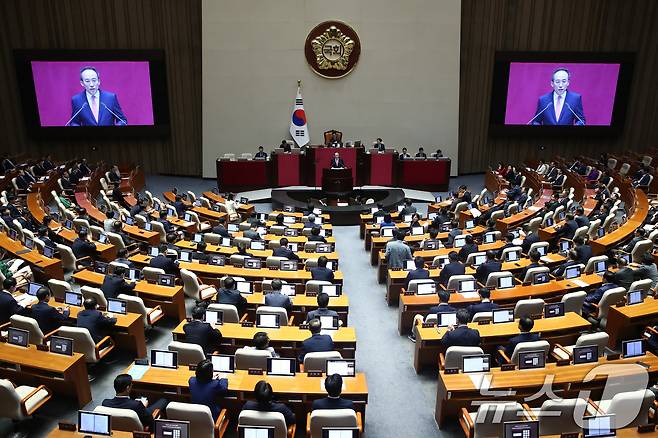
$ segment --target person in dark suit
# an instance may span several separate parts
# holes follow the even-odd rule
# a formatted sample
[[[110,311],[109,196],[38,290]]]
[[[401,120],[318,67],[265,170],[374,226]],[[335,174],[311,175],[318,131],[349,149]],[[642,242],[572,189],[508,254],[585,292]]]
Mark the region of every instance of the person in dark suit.
[[[385,145],[382,140],[381,138],[377,138],[376,142],[373,144],[373,148],[377,150],[379,152],[384,152],[386,149]]]
[[[579,228],[574,216],[572,213],[567,213],[565,217],[565,222],[557,231],[559,237],[569,239],[573,239],[576,231]]]
[[[593,313],[595,310],[594,303],[598,305],[602,297],[607,290],[613,289],[620,286],[615,283],[615,273],[609,271],[605,271],[603,275],[603,284],[599,287],[593,291],[588,292],[584,300],[583,307],[583,311],[586,313]]]
[[[325,237],[320,234],[321,232],[321,228],[319,227],[315,227],[311,228],[311,235],[306,239],[310,242],[314,241],[318,242],[327,243],[327,241]]]
[[[189,378],[188,383],[191,399],[191,403],[204,405],[209,408],[213,417],[213,421],[216,421],[221,411],[221,405],[216,402],[222,399],[228,394],[228,378],[213,378],[213,365],[210,359],[205,359],[198,363],[195,372],[195,376]]]
[[[96,300],[93,296],[84,300],[83,304],[84,310],[78,313],[77,320],[77,327],[86,328],[89,332],[95,343],[100,342],[108,333],[111,328],[115,326],[117,319],[108,317],[98,310],[97,309],[98,305]]]
[[[635,231],[634,236],[623,249],[624,252],[631,253],[634,248],[636,243],[642,240],[646,239],[646,232],[647,231],[642,228],[637,228]]]
[[[613,282],[618,285],[628,290],[630,286],[635,280],[635,271],[628,266],[628,262],[622,257],[614,259],[618,269],[614,274],[614,278]]]
[[[254,158],[259,159],[267,159],[268,157],[268,155],[264,150],[263,146],[259,146],[258,151],[254,156]]]
[[[403,159],[411,158],[411,156],[408,152],[407,148],[403,146],[402,151],[398,156],[400,160],[405,160]]]
[[[328,352],[334,350],[334,344],[331,336],[325,334],[321,334],[321,322],[318,318],[311,319],[308,324],[311,336],[302,342],[302,350],[298,361],[302,364],[307,353],[320,352]]]
[[[562,171],[558,169],[558,174],[556,178],[552,181],[551,180],[553,190],[561,190],[564,184],[566,179],[566,175],[561,172]]]
[[[229,238],[231,237],[229,233],[225,227],[225,220],[223,217],[218,219],[218,224],[212,228],[212,233],[220,235],[220,236]]]
[[[314,400],[312,406],[312,410],[320,409],[324,410],[329,409],[354,409],[354,404],[352,400],[347,399],[340,397],[342,391],[343,381],[341,374],[334,374],[332,375],[328,375],[325,379],[325,389],[328,393],[328,397]]]
[[[31,317],[36,320],[41,330],[45,335],[57,329],[66,323],[70,314],[70,310],[68,306],[61,308],[56,308],[49,305],[51,294],[49,289],[45,287],[42,287],[37,291],[36,296],[39,301],[31,307]]]
[[[541,254],[536,249],[532,249],[528,255],[528,256],[531,262],[524,270],[520,278],[523,281],[525,278],[527,272],[531,269],[537,267],[541,267],[542,265],[540,264]]]
[[[340,158],[340,153],[336,152],[333,159],[332,159],[330,164],[332,169],[342,169],[346,168],[346,166],[342,158]]]
[[[583,264],[586,266],[589,260],[593,254],[591,246],[587,244],[584,238],[579,236],[574,239],[574,243],[575,245],[574,249],[578,255],[578,262]]]
[[[585,215],[583,206],[578,206],[576,209],[576,215],[574,219],[578,225],[578,227],[588,226],[589,228],[590,222],[589,218]]]
[[[296,423],[295,415],[292,410],[282,403],[277,403],[273,402],[274,395],[271,385],[263,379],[255,384],[254,394],[256,399],[255,401],[247,401],[241,410],[251,410],[265,412],[278,412],[283,414],[287,427],[288,427]]]
[[[534,320],[528,317],[524,317],[519,319],[518,327],[521,333],[511,338],[506,346],[499,346],[498,349],[503,351],[508,358],[511,358],[515,348],[519,343],[540,341],[540,333],[530,333],[534,326]]]
[[[530,248],[532,244],[540,241],[540,238],[538,232],[534,231],[527,230],[525,237],[521,245],[522,251],[527,254],[530,250]]]
[[[556,277],[563,277],[567,267],[579,264],[579,255],[575,249],[571,249],[568,254],[568,260],[564,263],[555,269],[552,274]]]
[[[200,345],[203,349],[205,353],[209,353],[219,348],[222,340],[222,335],[220,331],[204,321],[206,311],[204,307],[200,306],[195,306],[192,310],[192,320],[183,326],[183,330],[185,334],[185,342]]]
[[[137,400],[131,399],[130,395],[132,388],[133,378],[128,374],[119,374],[114,381],[114,387],[116,394],[115,398],[102,400],[102,406],[112,408],[133,410],[138,416],[144,428],[151,428],[153,425],[153,411],[158,410],[164,412],[169,401],[163,398],[158,400],[152,404],[148,405],[148,401],[144,398]]]
[[[263,239],[261,237],[257,230],[260,224],[259,222],[252,222],[249,229],[243,231],[243,237],[248,238],[252,240],[259,241]]]
[[[311,268],[311,275],[313,280],[328,281],[334,281],[334,274],[332,270],[326,267],[328,260],[325,256],[320,256],[317,263],[318,265],[317,267]]]
[[[125,294],[132,295],[136,284],[126,282],[124,278],[126,271],[124,267],[118,266],[114,268],[113,273],[106,275],[102,284],[101,289],[106,298],[117,298],[121,294]]]
[[[478,292],[481,301],[478,303],[469,305],[468,310],[471,319],[476,313],[483,312],[490,312],[494,310],[499,309],[499,305],[491,301],[490,297],[492,292],[487,288],[479,288]]]
[[[8,154],[4,154],[3,156],[2,163],[2,169],[4,173],[8,172],[12,170],[16,167],[15,163],[9,158]]]
[[[166,245],[161,245],[160,249],[160,253],[155,257],[151,258],[149,265],[150,267],[162,269],[168,274],[177,275],[181,272],[175,260],[176,256],[172,254],[171,256],[166,255],[168,250]]]
[[[71,249],[76,258],[90,257],[93,258],[96,253],[96,248],[95,244],[88,241],[88,233],[85,229],[78,232],[78,237],[72,242]]]
[[[20,190],[28,190],[30,187],[32,183],[31,179],[28,178],[26,172],[22,169],[20,169],[18,174],[15,179],[16,185]]]
[[[226,277],[223,283],[223,287],[219,289],[216,297],[216,301],[221,304],[234,305],[237,309],[239,313],[243,312],[246,306],[247,302],[246,298],[242,296],[236,288],[235,280],[231,277]]]
[[[56,248],[56,245],[52,238],[54,237],[54,233],[51,233],[48,227],[46,226],[40,226],[37,232],[37,236],[44,244],[44,245],[52,248]]]
[[[449,263],[444,266],[441,270],[437,282],[443,286],[447,286],[450,277],[454,275],[465,275],[465,265],[460,262],[458,254],[456,251],[451,251],[448,255]]]
[[[437,306],[433,306],[428,310],[428,314],[432,314],[447,313],[456,312],[455,308],[448,304],[450,297],[450,292],[443,290],[439,290],[438,295],[439,299],[439,303]]]
[[[558,68],[553,72],[551,83],[552,91],[539,97],[535,115],[531,121],[531,125],[569,125],[584,126],[587,122],[583,111],[582,98],[580,94],[568,90],[569,85],[570,73],[566,68]]]
[[[167,218],[168,213],[167,210],[161,210],[159,213],[159,217],[157,221],[162,224],[164,229],[166,233],[170,233],[174,231],[174,229],[173,225],[169,222]]]
[[[471,318],[468,310],[464,309],[459,309],[456,314],[457,322],[458,326],[450,326],[447,331],[443,336],[441,343],[446,349],[452,346],[480,346],[480,335],[478,330],[469,328],[467,325]]]
[[[121,248],[117,250],[117,257],[114,261],[125,265],[128,266],[128,269],[133,269],[134,267],[134,263],[127,258],[128,256],[128,252],[126,248]],[[124,267],[124,271],[125,273],[125,269]]]
[[[424,148],[422,147],[420,147],[418,152],[415,154],[415,158],[427,158],[427,154],[424,152]]]
[[[502,263],[497,259],[495,250],[488,250],[486,254],[486,261],[477,267],[476,271],[475,276],[478,282],[485,284],[490,274],[494,272],[501,272],[502,268]]]
[[[638,177],[636,177],[632,183],[632,186],[636,188],[639,187],[643,187],[648,186],[651,180],[651,175],[650,171],[646,170],[640,170],[639,173]]]
[[[9,322],[11,316],[16,314],[25,316],[29,314],[29,310],[18,304],[13,295],[16,290],[17,280],[11,276],[3,280],[3,289],[0,293],[0,324],[4,324]]]
[[[414,258],[414,262],[416,269],[409,271],[406,277],[405,282],[405,289],[409,289],[409,284],[411,280],[425,279],[429,279],[430,275],[429,271],[424,268],[425,264],[424,259],[418,256]]]
[[[289,242],[287,238],[284,237],[280,239],[280,247],[273,249],[273,256],[278,257],[284,257],[290,260],[301,261],[298,255],[290,249],[287,246]]]
[[[108,91],[100,90],[100,78],[96,68],[89,66],[81,68],[80,75],[80,84],[85,90],[77,94],[72,97],[72,115],[70,121],[66,124],[69,126],[123,126],[127,125],[127,118],[123,113],[116,94]]]
[[[272,289],[265,297],[265,306],[278,307],[284,308],[289,316],[292,314],[292,303],[289,297],[281,293],[282,283],[280,279],[275,279],[271,281]]]
[[[281,143],[279,147],[279,148],[283,149],[283,152],[286,153],[291,153],[291,147],[289,143],[284,139]]]
[[[184,214],[187,209],[187,207],[183,201],[183,199],[181,195],[176,195],[175,197],[175,201],[173,205],[179,218],[183,218]]]
[[[196,244],[196,249],[192,254],[192,260],[196,260],[200,262],[201,263],[207,263],[208,259],[209,259],[209,255],[205,253],[207,246],[207,244],[203,241],[200,242]]]
[[[404,202],[404,207],[400,210],[399,215],[400,217],[404,217],[405,215],[409,215],[413,214],[417,212],[417,208],[413,205],[412,200],[407,198]]]
[[[465,236],[465,243],[460,249],[458,253],[461,263],[465,263],[469,255],[478,251],[478,245],[476,244],[472,235],[469,234]]]
[[[321,292],[317,295],[316,301],[317,301],[318,308],[310,311],[307,314],[305,322],[309,322],[313,319],[318,318],[318,319],[322,316],[338,316],[338,313],[336,311],[328,309],[330,298],[328,294]]]

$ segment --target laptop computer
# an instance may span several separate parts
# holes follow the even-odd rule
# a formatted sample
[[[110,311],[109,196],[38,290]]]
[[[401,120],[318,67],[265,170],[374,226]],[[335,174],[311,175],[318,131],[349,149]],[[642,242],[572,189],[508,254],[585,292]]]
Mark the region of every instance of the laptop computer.
[[[294,376],[296,372],[296,359],[292,358],[276,358],[269,357],[267,360],[267,375],[284,376]]]
[[[111,435],[111,415],[98,413],[89,411],[84,411],[80,410],[78,413],[78,432],[85,434],[106,435]]]
[[[339,374],[343,377],[354,377],[356,373],[355,368],[355,359],[329,359],[326,363],[326,367],[327,375]]]
[[[466,355],[462,357],[462,370],[464,373],[483,372],[489,372],[491,364],[491,358],[489,354],[482,354],[478,355]]]
[[[162,350],[153,349],[151,352],[151,366],[156,367],[174,369],[178,368],[177,361],[177,357],[178,353],[174,351]]]

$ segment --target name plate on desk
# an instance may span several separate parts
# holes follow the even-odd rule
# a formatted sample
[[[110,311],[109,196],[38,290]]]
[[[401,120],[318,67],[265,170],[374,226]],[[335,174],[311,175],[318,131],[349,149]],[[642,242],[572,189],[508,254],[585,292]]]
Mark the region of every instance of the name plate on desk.
[[[611,353],[613,354],[609,354],[606,356],[606,360],[611,361],[620,359],[621,355],[620,353]]]
[[[36,347],[37,350],[40,351],[49,351],[49,349],[48,345],[42,344],[37,344]]]
[[[241,321],[241,326],[244,327],[253,327],[254,325],[254,323],[250,321],[243,321],[242,323]]]
[[[489,325],[491,322],[492,321],[487,319],[485,320],[480,320],[478,321],[478,325]]]
[[[308,377],[322,377],[323,373],[322,371],[314,370],[310,370],[312,371],[308,371],[307,374]]]
[[[436,324],[432,322],[423,322],[422,324],[422,328],[431,328],[436,326]]]
[[[149,432],[137,431],[133,431],[133,433],[132,437],[135,438],[150,438],[151,436]]]
[[[502,364],[501,367],[501,371],[511,371],[515,370],[516,367],[515,364]]]
[[[261,369],[253,368],[249,368],[248,370],[248,374],[251,375],[263,375],[263,370]]]
[[[63,422],[59,422],[58,425],[59,430],[71,431],[74,432],[77,430],[77,426],[75,424]]]
[[[444,374],[449,375],[454,374],[458,374],[459,372],[459,368],[445,368],[444,370]]]
[[[648,424],[646,425],[642,425],[638,426],[638,433],[645,433],[654,432],[656,427],[656,425],[654,424]]]

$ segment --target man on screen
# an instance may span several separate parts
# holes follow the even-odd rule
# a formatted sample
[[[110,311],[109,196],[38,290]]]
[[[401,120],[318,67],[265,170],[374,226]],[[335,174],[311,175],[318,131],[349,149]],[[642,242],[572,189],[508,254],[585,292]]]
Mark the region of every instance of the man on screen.
[[[539,98],[535,115],[529,124],[538,125],[576,125],[581,126],[585,125],[585,117],[583,111],[581,95],[572,91],[568,91],[570,74],[568,70],[564,68],[558,68],[553,73],[551,81],[551,85],[553,91],[543,95]]]
[[[100,90],[100,80],[98,72],[93,66],[87,66],[80,69],[80,83],[84,91],[72,97],[72,116],[66,126],[104,126],[127,125],[127,119],[123,113],[116,94],[104,90]]]

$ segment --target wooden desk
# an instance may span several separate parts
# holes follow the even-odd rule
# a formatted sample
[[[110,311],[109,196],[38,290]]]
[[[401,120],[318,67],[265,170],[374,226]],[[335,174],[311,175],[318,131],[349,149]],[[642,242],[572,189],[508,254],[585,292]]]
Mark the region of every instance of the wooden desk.
[[[318,308],[317,301],[317,297],[306,296],[302,290],[291,299],[293,306],[293,311],[296,321],[304,321],[308,312]],[[337,297],[330,297],[328,308],[337,312],[344,326],[348,326],[348,317],[349,301],[347,295],[344,293]],[[254,293],[245,295],[247,302],[247,308],[251,317],[255,318],[256,307],[264,305],[265,297],[263,293]]]
[[[535,320],[535,324],[532,333],[541,333],[541,339],[549,341],[552,345],[556,343],[563,345],[570,345],[574,344],[580,332],[591,328],[591,323],[576,313],[567,313],[565,316],[545,319],[545,318]],[[438,357],[440,352],[446,352],[441,343],[443,335],[447,332],[447,328],[424,328],[417,326],[418,334],[414,349],[414,367],[417,374],[425,367],[430,367],[434,371],[438,365]],[[479,331],[481,338],[481,345],[485,353],[491,353],[493,358],[498,345],[506,345],[510,338],[519,334],[518,319],[512,322],[496,324],[479,325],[475,323],[469,323],[468,326]]]
[[[541,298],[549,302],[558,300],[566,293],[598,287],[603,283],[601,277],[595,274],[581,276],[577,278],[587,286],[582,286],[574,281],[576,279],[566,280],[556,280],[540,285],[521,285],[508,289],[495,289],[491,291],[491,299],[504,307],[513,307],[518,300],[533,298]],[[400,334],[409,333],[413,322],[413,317],[417,314],[426,315],[429,308],[439,304],[438,295],[401,295],[398,318],[398,329]],[[465,296],[461,293],[452,293],[449,302],[456,307],[464,307],[480,301],[478,294]]]
[[[647,297],[643,303],[628,306],[618,307],[614,306],[610,307],[606,327],[606,331],[609,335],[609,340],[608,347],[615,348],[618,343],[624,340],[639,338],[647,325],[655,325],[658,320],[658,300],[652,297]]]
[[[563,366],[557,367],[555,363],[550,363],[542,369],[503,371],[499,368],[494,368],[486,375],[490,384],[488,390],[481,390],[471,377],[477,377],[476,373],[470,374],[463,373],[447,375],[443,372],[439,372],[435,413],[435,420],[441,429],[445,426],[447,418],[455,419],[460,415],[461,407],[475,411],[478,406],[472,406],[472,401],[501,402],[500,392],[515,390],[515,394],[503,397],[507,401],[523,401],[525,397],[532,396],[538,392],[551,377],[553,389],[566,388],[573,390],[587,389],[593,391],[592,398],[596,399],[597,394],[602,390],[609,376],[642,380],[645,371],[640,366],[608,368],[605,373],[587,376],[597,366],[607,364],[634,364],[639,360],[649,365],[649,378],[652,382],[658,372],[658,358],[649,352],[643,357],[638,357],[609,361],[603,357],[596,363]],[[534,401],[531,405],[540,405],[547,398],[543,396]],[[591,377],[590,381],[582,383],[586,376]]]
[[[312,336],[308,329],[301,330],[298,326],[283,326],[277,329],[252,327],[244,327],[236,323],[228,323],[216,326],[220,331],[223,337],[221,353],[234,354],[236,349],[253,345],[253,335],[260,331],[268,333],[270,344],[280,356],[297,358],[302,353],[302,342]],[[335,350],[340,352],[344,358],[354,358],[356,347],[356,335],[354,327],[341,327],[337,330],[328,332],[335,332],[331,335],[334,342]],[[183,327],[188,321],[182,321],[172,331],[174,340],[185,340],[185,335]]]
[[[10,239],[6,233],[0,233],[0,247],[13,255],[13,257],[19,258],[30,264],[36,279],[46,284],[48,279],[53,279],[64,280],[64,275],[61,260],[54,258],[52,259],[44,256],[35,249],[26,252],[18,253],[27,249],[21,242]]]
[[[234,246],[228,247],[218,245],[208,244],[207,245],[205,252],[210,253],[222,254],[228,256],[238,253],[238,248]],[[312,259],[316,259],[324,255],[328,260],[338,260],[339,257],[336,251],[329,253],[314,253],[302,251],[297,251],[296,254],[303,260]],[[265,259],[273,255],[273,250],[268,249],[264,250],[257,250],[247,249],[248,253],[255,258]],[[179,248],[193,251],[196,250],[196,243],[186,240],[182,240],[175,243]]]
[[[252,204],[240,204],[237,210],[239,214],[250,216],[255,210],[255,206]],[[207,192],[203,192],[203,196],[214,202],[219,203],[224,203],[226,199],[221,196],[210,191],[205,191]],[[167,191],[164,195],[168,200],[170,199],[167,195],[167,193],[172,193]]]
[[[160,305],[165,315],[180,320],[184,319],[186,315],[183,288],[182,286],[167,287],[149,283],[145,281],[138,281],[134,290],[134,293],[144,300],[145,306],[152,307]],[[73,277],[79,284],[87,284],[99,287],[102,285],[105,275],[88,270],[82,270],[74,274]]]
[[[147,353],[146,346],[143,318],[141,314],[132,313],[128,313],[124,315],[118,314],[112,314],[112,317],[116,317],[117,322],[112,330],[111,335],[118,347],[135,352],[137,358],[145,358]],[[81,307],[73,306],[69,306],[70,310],[70,319],[77,320],[78,313],[85,309]],[[64,304],[57,302],[51,298],[49,304],[54,307],[64,307]]]
[[[47,436],[47,438],[83,438],[91,436],[87,433],[83,433],[71,431],[60,430],[57,425]],[[112,430],[112,437],[117,438],[133,438],[133,433],[131,432]]]
[[[9,379],[16,384],[22,384],[34,386],[44,384],[56,394],[76,398],[80,409],[92,400],[91,393],[84,356],[78,352],[70,356],[36,350],[36,346],[32,345],[25,348],[4,343],[0,343],[0,377]]]
[[[636,229],[641,228],[648,214],[649,206],[648,199],[645,193],[639,189],[630,189],[634,191],[633,204],[628,207],[633,209],[627,221],[616,230],[607,234],[600,238],[595,240],[590,243],[594,255],[598,255],[605,254],[611,248],[615,247],[621,242],[628,238],[634,233]]]

